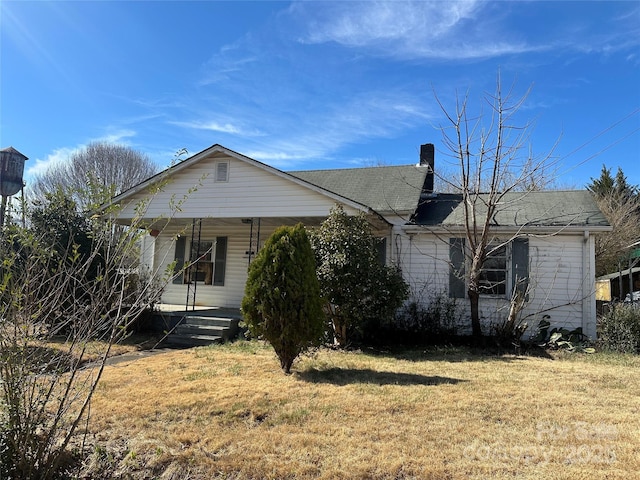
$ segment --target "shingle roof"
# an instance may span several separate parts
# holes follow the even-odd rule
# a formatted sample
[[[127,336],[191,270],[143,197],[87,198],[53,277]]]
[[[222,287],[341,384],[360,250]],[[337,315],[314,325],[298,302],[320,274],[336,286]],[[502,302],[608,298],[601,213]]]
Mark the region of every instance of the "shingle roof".
[[[396,211],[401,212],[413,212],[418,203],[427,172],[427,166],[404,165],[406,166],[390,166],[344,169],[294,171],[286,172],[307,182],[367,206],[378,212]]]
[[[592,194],[586,191],[553,191],[511,192],[505,195],[492,222],[493,225],[518,227],[525,226],[608,226],[608,222],[597,206]],[[423,200],[418,208],[414,223],[422,225],[464,226],[464,208],[461,194],[439,194]],[[486,209],[480,200],[477,202],[478,218],[483,219]]]

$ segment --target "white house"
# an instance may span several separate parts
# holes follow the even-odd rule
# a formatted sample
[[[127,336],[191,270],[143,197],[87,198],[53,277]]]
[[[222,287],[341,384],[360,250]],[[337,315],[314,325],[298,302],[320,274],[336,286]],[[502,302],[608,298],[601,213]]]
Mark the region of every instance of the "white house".
[[[378,237],[384,238],[385,262],[399,265],[412,290],[413,300],[426,302],[433,295],[445,294],[463,299],[466,291],[464,276],[456,273],[464,271],[464,228],[461,221],[459,196],[433,192],[433,145],[423,145],[418,165],[284,172],[219,145],[214,145],[112,199],[112,204],[118,206],[117,220],[125,225],[141,219],[151,232],[144,245],[144,257],[151,270],[161,275],[174,261],[177,274],[164,290],[162,300],[164,304],[238,308],[243,295],[248,265],[270,234],[279,226],[299,223],[317,227],[335,204],[341,204],[348,214],[365,213]],[[503,317],[516,279],[528,278],[528,302],[523,313],[533,320],[544,314],[550,316],[553,325],[569,328],[581,327],[589,336],[595,336],[595,314],[594,234],[610,228],[587,191],[546,191],[512,194],[495,219],[492,230],[497,240],[512,239],[493,256],[484,274],[487,287],[480,304],[482,316],[487,326]]]

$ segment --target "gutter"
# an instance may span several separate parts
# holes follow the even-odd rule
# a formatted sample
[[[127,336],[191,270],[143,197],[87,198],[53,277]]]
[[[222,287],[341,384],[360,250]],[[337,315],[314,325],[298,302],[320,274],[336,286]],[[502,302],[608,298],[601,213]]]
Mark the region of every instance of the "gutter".
[[[493,225],[489,227],[491,232],[502,233],[538,235],[583,234],[595,233],[593,234],[608,232],[612,231],[612,227],[608,225],[578,225],[538,226],[526,225],[504,226],[495,226]],[[434,225],[430,226],[424,225],[414,225],[408,224],[401,227],[404,232],[408,234],[431,233],[467,233],[467,227],[460,225],[453,225],[449,226],[443,225]]]

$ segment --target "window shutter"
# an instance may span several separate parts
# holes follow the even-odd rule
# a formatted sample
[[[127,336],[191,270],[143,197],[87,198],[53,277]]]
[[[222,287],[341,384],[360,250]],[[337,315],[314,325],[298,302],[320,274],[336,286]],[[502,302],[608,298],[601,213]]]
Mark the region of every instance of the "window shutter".
[[[512,241],[512,291],[518,291],[525,294],[529,281],[529,240],[525,238],[517,238]]]
[[[376,244],[378,261],[382,266],[386,265],[386,257],[387,241],[386,237],[382,237],[377,239],[377,246]]]
[[[452,298],[465,298],[465,266],[464,243],[464,238],[450,238],[450,260],[449,283],[449,296]]]
[[[183,284],[185,254],[186,238],[181,236],[176,239],[175,246],[175,255],[174,259],[175,261],[174,272],[175,276],[173,280],[174,284]]]
[[[226,264],[227,244],[227,237],[216,237],[215,260],[213,278],[213,285],[218,286],[224,286]]]

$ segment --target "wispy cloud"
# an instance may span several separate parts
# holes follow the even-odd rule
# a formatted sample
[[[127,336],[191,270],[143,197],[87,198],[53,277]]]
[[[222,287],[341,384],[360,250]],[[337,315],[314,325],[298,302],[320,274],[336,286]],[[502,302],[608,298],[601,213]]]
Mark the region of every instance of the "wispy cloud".
[[[171,121],[170,124],[191,129],[204,130],[240,136],[251,136],[251,137],[264,135],[264,133],[256,129],[245,129],[229,122],[207,121]]]
[[[272,118],[262,120],[272,125],[274,133],[254,144],[253,148],[249,147],[247,154],[253,158],[270,163],[281,168],[295,168],[310,159],[320,162],[335,159],[336,154],[344,148],[375,138],[390,138],[400,133],[426,124],[426,120],[432,118],[425,101],[408,94],[381,92],[369,92],[345,102],[335,102],[325,105],[325,110],[286,119],[276,114]]]
[[[503,14],[496,4],[478,0],[448,2],[437,1],[360,2],[333,2],[318,4],[311,2],[300,2],[292,5],[289,11],[292,17],[303,23],[303,32],[299,37],[299,42],[311,44],[335,43],[347,47],[365,49],[370,53],[399,59],[475,60],[527,53],[571,50],[584,53],[609,53],[639,45],[638,29],[630,23],[620,26],[610,38],[605,38],[597,31],[581,30],[572,36],[563,35],[571,28],[565,23],[554,33],[555,26],[550,25],[543,40],[536,38],[525,39],[520,31],[512,29],[508,22],[503,21]],[[625,20],[638,20],[638,9],[631,9]]]
[[[136,136],[136,131],[129,129],[112,128],[110,127],[105,135],[96,139],[91,140],[96,141],[109,143],[129,145],[129,139]]]
[[[104,142],[125,145],[129,144],[128,139],[136,136],[136,131],[125,129],[116,129],[109,127],[105,135],[97,138],[91,139],[86,143],[79,144],[72,147],[60,147],[44,157],[35,159],[35,163],[30,164],[31,162],[27,163],[27,168],[25,174],[27,177],[40,175],[44,173],[50,168],[68,161],[71,156],[83,149],[90,143],[95,142]]]
[[[295,4],[290,11],[292,15],[308,19],[307,30],[299,39],[303,43],[317,44],[334,42],[343,46],[365,48],[382,55],[406,59],[415,58],[448,59],[476,59],[541,50],[548,47],[541,45],[530,45],[521,40],[502,38],[489,28],[468,28],[472,20],[478,20],[485,2],[470,0],[454,2],[430,1],[408,2],[334,2],[322,5],[322,9],[314,9],[314,4],[302,3]]]
[[[208,61],[204,66],[207,74],[199,80],[198,85],[202,86],[229,80],[231,76],[248,68],[250,68],[251,64],[259,62],[259,56],[246,48],[251,44],[251,36],[249,35],[231,44],[227,44],[221,47]]]
[[[574,38],[527,36],[510,24],[511,16],[501,4],[472,0],[454,2],[430,1],[408,2],[297,2],[266,23],[212,52],[193,85],[198,91],[190,99],[182,98],[186,105],[178,120],[167,123],[186,129],[206,142],[208,132],[215,133],[215,143],[223,143],[252,157],[281,168],[297,168],[308,161],[337,160],[351,147],[377,139],[394,138],[427,126],[440,115],[426,83],[418,84],[412,77],[412,65],[446,60],[450,63],[499,58],[506,55],[561,50],[571,42],[580,43]],[[482,83],[479,72],[474,71],[457,82]],[[524,56],[528,62],[546,62],[546,56]],[[398,75],[388,75],[394,66],[398,66]],[[385,68],[385,72],[371,73],[377,68]],[[581,53],[577,46],[570,51]]]
[[[44,158],[35,159],[35,163],[28,162],[25,174],[26,177],[40,175],[53,166],[59,164],[63,163],[75,152],[82,147],[63,147],[53,151]]]
[[[339,65],[324,65],[309,62],[308,53],[300,50],[300,43],[278,45],[276,53],[269,42],[262,43],[255,33],[235,43],[232,48],[222,48],[224,61],[231,65],[242,65],[241,69],[230,73],[231,77],[212,85],[204,81],[199,83],[200,95],[192,100],[192,120],[172,121],[171,125],[220,134],[218,142],[241,145],[244,154],[282,168],[294,168],[309,159],[319,160],[328,159],[344,147],[374,138],[389,138],[399,133],[418,127],[431,117],[424,94],[427,90],[408,81],[399,81],[385,86],[364,84],[358,76],[347,69],[338,70],[343,59],[332,59]],[[299,61],[296,71],[298,75],[292,82],[291,66]],[[209,68],[221,68],[222,64],[209,63]],[[241,60],[256,57],[255,61],[245,62]],[[204,78],[210,78],[209,73],[203,72]],[[234,54],[240,61],[234,63]],[[212,111],[225,113],[211,115]],[[214,55],[219,63],[221,56]],[[331,77],[330,86],[326,77]]]
[[[314,10],[315,14],[320,14],[317,20],[310,22],[308,36],[301,40],[313,43],[335,42],[349,46],[362,46],[380,43],[380,41],[405,41],[410,38],[435,39],[445,36],[462,20],[469,17],[478,6],[476,1],[449,2],[425,2],[339,2],[323,4],[320,11]],[[307,4],[297,4],[298,13],[307,8]]]

